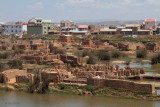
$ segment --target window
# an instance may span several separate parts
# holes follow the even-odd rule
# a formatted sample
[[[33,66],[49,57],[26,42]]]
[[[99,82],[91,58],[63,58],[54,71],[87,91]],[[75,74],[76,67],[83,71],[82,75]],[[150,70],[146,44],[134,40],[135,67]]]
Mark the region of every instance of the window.
[[[21,28],[21,26],[18,27]]]
[[[46,27],[43,28],[46,29]]]
[[[17,30],[14,31],[17,32]]]
[[[17,29],[17,26],[16,27]]]
[[[13,30],[10,31],[13,32]]]
[[[21,30],[18,31],[21,32]]]

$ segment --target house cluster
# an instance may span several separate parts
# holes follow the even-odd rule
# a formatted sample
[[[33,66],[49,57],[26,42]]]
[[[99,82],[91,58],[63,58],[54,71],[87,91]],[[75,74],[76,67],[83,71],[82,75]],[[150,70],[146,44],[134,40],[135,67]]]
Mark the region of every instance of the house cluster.
[[[59,25],[54,24],[51,20],[44,20],[41,18],[31,18],[27,23],[17,22],[14,24],[8,24],[0,23],[0,34],[13,34],[18,36],[19,35],[28,34],[35,35],[39,34],[44,35],[50,34],[67,35],[82,35],[97,34],[116,35],[122,35],[126,36],[131,35],[149,35],[160,34],[160,27],[157,26],[157,22],[156,19],[145,19],[142,25],[140,24],[127,24],[124,26],[117,26],[103,27],[91,25],[78,25],[73,22],[74,21],[68,20],[62,20]]]
[[[126,36],[133,35],[131,36],[136,35],[152,35],[159,34],[159,27],[157,27],[157,23],[156,19],[145,19],[142,25],[140,24],[127,24],[124,26],[116,26],[108,28],[104,28],[97,31],[96,29],[93,33],[94,34],[100,34],[115,35],[121,35]]]

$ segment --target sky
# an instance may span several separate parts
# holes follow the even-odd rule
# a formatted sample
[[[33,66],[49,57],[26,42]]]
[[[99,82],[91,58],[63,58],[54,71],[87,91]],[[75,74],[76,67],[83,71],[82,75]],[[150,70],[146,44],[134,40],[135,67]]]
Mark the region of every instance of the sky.
[[[53,21],[54,22],[58,22],[62,20],[72,20],[77,22],[86,21],[115,21],[124,20],[122,21],[129,20],[142,20],[147,18],[152,19],[150,18],[154,18],[158,20],[160,19],[160,0],[0,0],[0,5],[1,3],[0,10],[0,22],[21,21],[27,22],[29,19],[34,18],[38,18],[49,19]]]

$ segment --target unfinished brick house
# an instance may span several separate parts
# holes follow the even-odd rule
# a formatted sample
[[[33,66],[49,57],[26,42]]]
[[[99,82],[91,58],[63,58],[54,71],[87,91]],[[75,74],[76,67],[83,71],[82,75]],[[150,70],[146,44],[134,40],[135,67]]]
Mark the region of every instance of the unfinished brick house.
[[[67,71],[64,69],[44,69],[43,71],[42,69],[41,76],[41,80],[44,81],[52,82],[57,83],[63,82],[64,77],[65,78],[68,78],[68,71]]]
[[[93,47],[100,49],[101,49],[105,48],[105,44],[101,42],[97,42],[93,45],[96,45]]]
[[[83,39],[82,41],[82,45],[85,46],[86,46],[90,47],[94,45],[91,39]]]
[[[145,45],[147,50],[150,52],[156,53],[154,52],[160,52],[160,41],[157,42],[153,43],[148,43]]]
[[[36,54],[22,54],[20,57],[21,60],[23,60],[28,63],[33,64],[41,63],[54,59],[59,59],[59,55],[47,54],[42,53],[38,53]]]
[[[11,83],[15,83],[16,81],[16,76],[27,76],[27,70],[11,69],[7,70],[6,70],[0,73],[0,83],[9,83],[7,82]]]
[[[72,65],[72,66],[76,66],[81,64],[79,63],[86,63],[88,59],[88,57],[79,57],[68,55],[60,55],[60,61],[61,59],[64,63],[68,63]]]
[[[69,55],[65,55],[55,54],[57,55],[53,54],[49,54],[40,53],[36,54],[22,54],[20,57],[21,60],[23,60],[28,63],[33,64],[37,64],[45,62],[47,63],[48,62],[52,63],[53,61],[53,59],[57,59],[63,61],[64,63],[68,63],[72,65],[73,66],[79,65],[81,63],[86,63],[88,59],[88,57],[78,57]]]
[[[65,43],[71,43],[72,42],[70,37],[68,36],[60,36],[59,41],[60,42],[65,42],[63,43],[67,42]]]
[[[129,68],[131,67],[120,68],[117,64],[114,68],[114,66],[109,64],[99,65],[93,65],[87,64],[89,65],[85,65],[82,69],[75,69],[73,72],[73,73],[76,77],[83,78],[90,78],[94,77],[101,78],[116,79],[118,79],[118,77],[124,77],[133,76],[143,74],[146,72],[142,69],[138,68]]]
[[[37,44],[32,44],[31,47],[32,50],[40,50],[44,49],[44,44],[40,43],[35,43]]]
[[[65,48],[64,47],[60,47],[54,46],[50,48],[50,52],[53,52],[57,50],[65,50]]]
[[[123,80],[111,79],[92,78],[88,78],[87,81],[87,83],[88,85],[101,86],[113,87],[118,88],[125,89],[137,92],[143,92],[154,93],[156,92],[155,87],[155,85],[153,84],[140,83]]]
[[[128,51],[129,49],[129,45],[128,44],[116,43],[112,43],[113,46],[122,51]]]
[[[30,41],[18,40],[17,40],[13,42],[13,46],[16,50],[17,49],[30,50],[31,48]]]

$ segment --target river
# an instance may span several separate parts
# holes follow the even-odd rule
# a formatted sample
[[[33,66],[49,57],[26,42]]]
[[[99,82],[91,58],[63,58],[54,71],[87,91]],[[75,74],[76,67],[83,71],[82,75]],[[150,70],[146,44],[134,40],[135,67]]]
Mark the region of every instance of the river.
[[[0,107],[160,107],[160,101],[149,101],[141,100],[127,99],[119,98],[103,97],[99,97],[91,96],[93,97],[87,96],[68,95],[61,95],[45,94],[41,95],[25,93],[17,92],[0,92]]]

